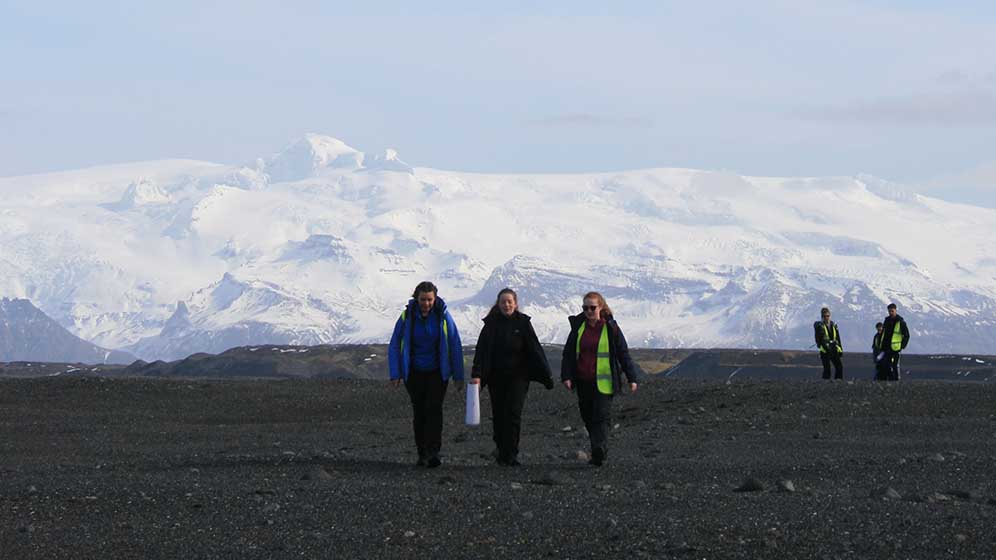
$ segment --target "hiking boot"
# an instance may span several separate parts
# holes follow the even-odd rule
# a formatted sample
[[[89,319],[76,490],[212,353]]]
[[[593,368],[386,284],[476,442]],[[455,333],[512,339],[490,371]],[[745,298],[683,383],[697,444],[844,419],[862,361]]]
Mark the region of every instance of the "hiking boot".
[[[441,466],[441,461],[439,457],[434,455],[430,457],[427,461],[426,466],[429,468],[435,468]]]
[[[601,449],[593,449],[592,452],[591,458],[588,463],[598,467],[602,466],[606,458],[606,453]]]

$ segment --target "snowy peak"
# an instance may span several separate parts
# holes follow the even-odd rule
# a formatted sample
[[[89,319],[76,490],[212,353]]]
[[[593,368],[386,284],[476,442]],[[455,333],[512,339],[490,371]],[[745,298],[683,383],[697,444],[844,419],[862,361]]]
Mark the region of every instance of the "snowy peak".
[[[117,202],[104,204],[103,207],[113,211],[124,211],[143,206],[167,204],[171,201],[170,195],[162,188],[150,180],[142,178],[128,185],[122,196]]]
[[[363,164],[364,154],[333,137],[315,134],[307,134],[264,162],[263,168],[272,182],[296,181],[314,176],[326,168],[349,169],[359,169]]]
[[[393,149],[388,148],[381,153],[366,157],[364,161],[364,167],[368,170],[403,172],[403,173],[414,174],[414,169],[398,157],[398,153]]]

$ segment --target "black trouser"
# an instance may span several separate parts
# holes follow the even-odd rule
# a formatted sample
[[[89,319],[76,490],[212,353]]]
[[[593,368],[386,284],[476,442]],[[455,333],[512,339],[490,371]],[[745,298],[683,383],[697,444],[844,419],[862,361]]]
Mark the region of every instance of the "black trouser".
[[[612,395],[606,395],[598,391],[596,382],[579,381],[575,382],[581,416],[589,433],[591,448],[593,454],[599,449],[603,457],[607,456],[608,446],[608,436],[610,421]]]
[[[836,379],[843,379],[843,367],[840,355],[836,353],[831,354],[830,352],[821,352],[820,355],[823,367],[822,379],[830,379],[830,365],[833,364]]]
[[[418,451],[419,457],[423,459],[438,456],[441,448],[443,415],[442,406],[448,383],[443,381],[439,370],[425,372],[412,371],[406,380],[405,385],[411,399],[413,410],[413,426],[415,441]]]
[[[493,425],[493,438],[499,453],[499,460],[509,461],[516,458],[519,452],[519,444],[521,428],[521,418],[524,405],[529,386],[529,379],[511,374],[497,373],[488,376],[488,388],[491,402]]]
[[[875,362],[875,379],[880,381],[884,381],[888,380],[889,376],[889,360],[887,356],[883,356],[882,359]]]
[[[898,381],[900,378],[900,354],[899,352],[888,350],[882,361],[887,361],[888,373],[887,381]]]

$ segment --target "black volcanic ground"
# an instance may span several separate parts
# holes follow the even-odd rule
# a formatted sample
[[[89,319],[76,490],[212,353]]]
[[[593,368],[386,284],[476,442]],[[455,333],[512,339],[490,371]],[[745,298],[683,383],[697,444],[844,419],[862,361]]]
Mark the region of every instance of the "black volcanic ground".
[[[512,557],[543,558],[990,558],[996,547],[996,384],[929,380],[880,385],[871,381],[823,382],[808,376],[785,380],[762,380],[725,373],[712,379],[683,378],[677,373],[652,377],[635,395],[616,398],[609,464],[597,470],[577,456],[588,447],[573,395],[559,386],[549,392],[534,383],[526,403],[522,468],[500,468],[491,461],[490,421],[473,428],[463,426],[463,397],[452,390],[447,397],[443,466],[433,470],[414,469],[407,393],[380,380],[300,379],[272,380],[214,380],[75,377],[0,378],[0,558],[451,558]]]

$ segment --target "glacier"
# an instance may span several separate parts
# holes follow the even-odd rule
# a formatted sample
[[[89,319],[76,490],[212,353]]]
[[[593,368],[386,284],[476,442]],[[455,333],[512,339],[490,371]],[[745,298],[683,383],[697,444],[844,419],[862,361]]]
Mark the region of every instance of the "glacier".
[[[394,149],[368,155],[329,135],[308,134],[278,152],[241,167],[189,160],[151,161],[0,179],[0,297],[27,299],[75,335],[105,348],[117,348],[147,360],[172,359],[244,345],[385,342],[413,287],[421,280],[435,281],[468,342],[474,341],[499,288],[514,287],[543,342],[563,343],[568,331],[567,315],[578,313],[582,294],[593,289],[604,293],[632,346],[807,349],[821,306],[831,307],[847,350],[869,350],[875,322],[884,318],[886,303],[895,302],[912,328],[911,352],[991,353],[996,346],[996,262],[989,247],[996,230],[996,210],[942,201],[875,177],[755,177],[705,170],[667,168],[584,174],[477,174],[408,165]]]

